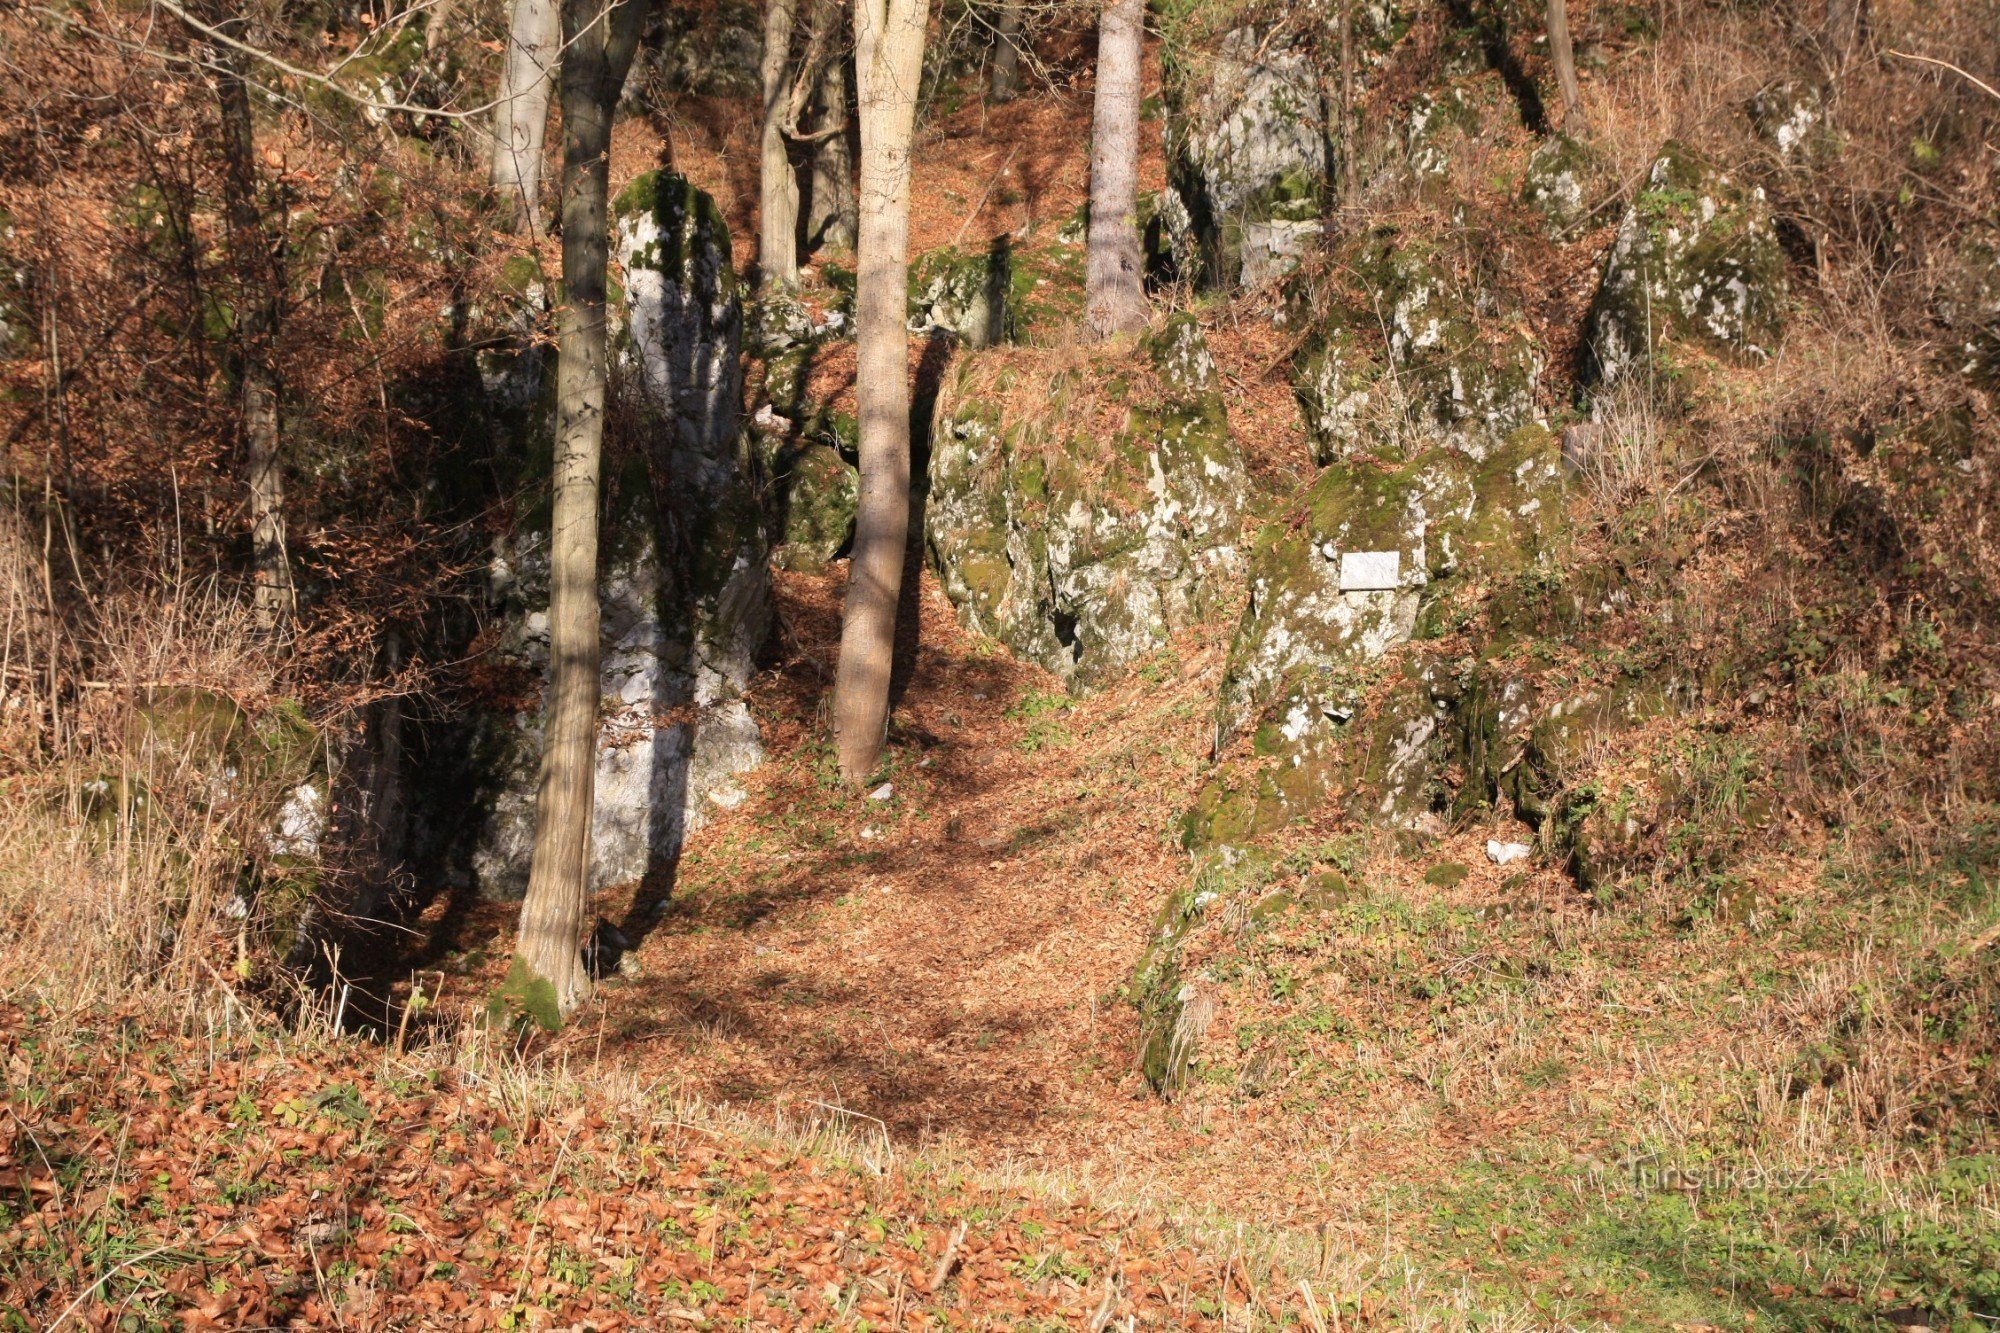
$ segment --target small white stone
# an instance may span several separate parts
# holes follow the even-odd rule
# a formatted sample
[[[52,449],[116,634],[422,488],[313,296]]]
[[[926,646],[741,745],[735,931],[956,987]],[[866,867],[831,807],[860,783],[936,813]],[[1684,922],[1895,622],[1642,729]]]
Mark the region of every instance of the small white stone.
[[[880,831],[876,826],[867,826],[860,830],[859,837],[863,840],[874,840],[880,836]]]
[[[886,801],[892,798],[894,794],[893,784],[885,783],[869,794],[869,799],[876,802]]]
[[[1504,866],[1526,858],[1531,854],[1533,848],[1529,844],[1514,842],[1502,842],[1498,840],[1488,840],[1486,844],[1486,855],[1495,865]]]

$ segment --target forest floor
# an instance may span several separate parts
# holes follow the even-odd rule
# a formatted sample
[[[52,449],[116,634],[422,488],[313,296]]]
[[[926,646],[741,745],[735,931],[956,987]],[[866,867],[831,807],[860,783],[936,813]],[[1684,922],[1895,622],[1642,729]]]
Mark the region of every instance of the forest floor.
[[[161,1038],[112,1015],[57,1023],[0,1009],[1,1107],[26,1134],[0,1138],[0,1185],[59,1200],[0,1238],[34,1250],[43,1289],[0,1288],[0,1302],[113,1327],[127,1314],[180,1307],[187,1328],[306,1324],[532,1327],[700,1326],[1289,1327],[1912,1327],[1968,1292],[1964,1237],[2000,1216],[2000,1162],[1974,1151],[1940,1162],[1839,1120],[1832,1091],[1791,1068],[1801,1034],[1918,968],[1945,969],[1938,940],[1997,903],[1978,874],[1939,860],[1952,892],[1880,892],[1881,876],[1791,827],[1782,850],[1751,839],[1740,874],[1757,912],[1697,918],[1589,903],[1559,866],[1495,867],[1485,840],[1533,839],[1505,819],[1473,820],[1424,845],[1362,838],[1327,814],[1301,875],[1335,865],[1356,890],[1347,902],[1286,911],[1189,967],[1222,980],[1196,1080],[1174,1101],[1156,1097],[1135,1068],[1139,1024],[1125,993],[1160,908],[1191,874],[1175,828],[1207,773],[1227,627],[1196,629],[1086,700],[963,627],[913,548],[884,777],[862,794],[837,784],[823,716],[835,664],[843,574],[776,574],[778,633],[751,699],[770,758],[690,840],[672,878],[600,894],[593,908],[634,946],[572,1026],[521,1061],[263,1037]],[[1089,100],[1078,89],[944,112],[919,132],[912,252],[1062,224],[1085,198]],[[1235,434],[1261,487],[1285,493],[1311,474],[1277,329],[1253,300],[1204,314]],[[745,269],[754,254],[754,124],[743,105],[687,103],[667,124],[625,123],[614,147],[614,183],[668,160],[718,196]],[[430,941],[415,985],[445,1014],[482,1007],[505,969],[519,906],[439,902],[414,927]],[[1278,1037],[1290,1069],[1261,1073],[1249,1056]],[[1141,188],[1163,177],[1155,118]],[[95,1289],[76,1291],[61,1275],[110,1271]],[[1685,1172],[1694,1188],[1659,1188],[1661,1169]]]
[[[1742,874],[1758,913],[1702,919],[1599,910],[1557,865],[1493,866],[1485,841],[1534,841],[1527,829],[1496,816],[1419,847],[1362,839],[1332,816],[1310,834],[1359,891],[1330,913],[1293,913],[1206,968],[1225,979],[1197,1085],[1163,1102],[1136,1072],[1137,1018],[1125,992],[1160,908],[1191,873],[1175,829],[1205,775],[1227,628],[1192,631],[1105,692],[1072,701],[1056,680],[963,629],[926,568],[907,590],[886,771],[875,791],[847,794],[835,783],[822,714],[835,663],[842,576],[778,575],[779,640],[752,700],[771,758],[745,782],[749,798],[693,835],[672,881],[603,895],[595,908],[635,942],[630,961],[553,1051],[730,1107],[840,1122],[934,1163],[1249,1234],[1317,1286],[1332,1316],[1569,1325],[1872,1327],[1945,1298],[1953,1226],[1994,1201],[1986,1176],[1960,1188],[1894,1169],[1898,1149],[1841,1126],[1785,1066],[1814,1018],[1880,976],[1872,948],[1930,957],[1938,921],[1854,889],[1870,870],[1814,853],[1815,835],[1793,827],[1783,849],[1750,847]],[[1059,223],[1083,201],[1088,100],[1071,92],[945,114],[920,133],[912,253],[973,234]],[[1298,411],[1282,373],[1285,335],[1253,297],[1205,316],[1235,435],[1260,486],[1284,494],[1311,476]],[[730,176],[754,126],[738,108],[690,107],[674,161],[724,201],[745,264],[754,230],[754,183]],[[477,1004],[504,966],[515,909],[493,904],[451,923],[445,994]],[[1648,1184],[1661,1166],[1728,1174],[1729,1187],[1703,1195]],[[1246,1056],[1276,1033],[1304,1072],[1266,1080]],[[618,151],[634,171],[661,156],[660,140],[630,126]],[[1147,185],[1160,183],[1158,121],[1149,122]]]

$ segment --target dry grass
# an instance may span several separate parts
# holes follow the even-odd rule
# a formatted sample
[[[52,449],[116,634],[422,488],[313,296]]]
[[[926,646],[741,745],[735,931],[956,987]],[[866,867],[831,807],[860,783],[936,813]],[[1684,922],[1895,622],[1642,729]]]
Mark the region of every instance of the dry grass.
[[[279,812],[309,767],[297,754],[273,763],[270,722],[278,695],[277,654],[255,631],[244,606],[207,589],[176,593],[161,590],[73,593],[52,697],[39,670],[25,689],[9,677],[8,714],[40,714],[34,732],[35,765],[3,779],[8,797],[0,808],[0,989],[63,1009],[179,995],[233,967],[244,980],[269,922],[249,906],[275,858]],[[5,594],[28,622],[9,642],[24,649],[48,629],[34,620],[41,559],[16,530],[1,534],[0,566],[14,572]]]

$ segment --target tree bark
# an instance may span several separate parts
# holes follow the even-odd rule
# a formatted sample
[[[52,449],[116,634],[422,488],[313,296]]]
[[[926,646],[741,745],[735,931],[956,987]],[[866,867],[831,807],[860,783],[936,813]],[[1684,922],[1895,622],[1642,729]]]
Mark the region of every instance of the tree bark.
[[[1843,69],[1851,58],[1855,48],[1865,34],[1868,24],[1867,0],[1828,0],[1826,31],[1834,53]]]
[[[525,218],[532,232],[539,234],[543,229],[541,192],[550,91],[561,40],[557,0],[513,0],[498,106],[494,109],[494,141],[489,177],[514,223]]]
[[[995,20],[996,34],[989,73],[989,100],[994,103],[1006,103],[1018,95],[1022,12],[1015,0],[1003,0]]]
[[[1339,34],[1339,79],[1338,102],[1341,177],[1339,195],[1344,206],[1351,207],[1358,203],[1360,190],[1359,141],[1355,101],[1353,36],[1354,16],[1354,0],[1348,0],[1343,6]]]
[[[1547,31],[1551,60],[1554,66],[1564,106],[1563,128],[1568,134],[1580,133],[1584,126],[1583,111],[1566,11],[1566,0],[1547,0]]]
[[[820,70],[817,100],[820,109],[815,132],[841,127],[814,143],[811,203],[807,232],[816,244],[851,252],[856,245],[857,215],[853,156],[847,122],[849,118],[848,79],[851,66],[845,58],[830,61]]]
[[[760,151],[760,230],[759,253],[760,282],[763,287],[795,288],[798,278],[797,243],[799,200],[798,182],[789,158],[786,124],[790,111],[790,52],[797,0],[767,0],[761,70],[763,111]]]
[[[856,63],[861,165],[856,307],[860,490],[835,687],[833,720],[840,773],[849,785],[863,782],[877,767],[885,740],[896,614],[908,535],[910,483],[909,397],[906,326],[910,154],[929,0],[855,0]]]
[[[557,369],[550,600],[551,663],[531,868],[514,963],[503,992],[546,1027],[556,1027],[588,994],[590,983],[580,949],[587,902],[597,722],[600,700],[597,575],[600,460],[607,388],[606,322],[609,156],[613,112],[636,46],[644,10],[644,0],[566,0],[561,14],[567,48],[560,75],[564,138],[561,189],[563,293],[557,312]]]
[[[842,0],[813,0],[806,64],[800,79],[811,81],[801,108],[795,98],[795,110],[811,110],[811,190],[805,230],[806,244],[852,251],[856,237],[854,164],[848,86],[852,68],[845,42],[838,37]]]
[[[1138,165],[1141,47],[1145,0],[1109,0],[1101,11],[1092,140],[1089,226],[1087,239],[1086,314],[1091,328],[1102,338],[1144,327],[1148,314],[1143,285],[1143,257],[1134,220]]]
[[[270,633],[282,629],[295,611],[295,593],[288,557],[276,355],[282,284],[282,240],[267,227],[258,199],[253,113],[244,68],[248,58],[241,50],[217,42],[213,53],[224,162],[223,188],[229,247],[237,284],[234,330],[239,364],[240,411],[251,534],[252,608],[258,624]],[[216,13],[214,26],[240,40],[247,26],[246,16]]]

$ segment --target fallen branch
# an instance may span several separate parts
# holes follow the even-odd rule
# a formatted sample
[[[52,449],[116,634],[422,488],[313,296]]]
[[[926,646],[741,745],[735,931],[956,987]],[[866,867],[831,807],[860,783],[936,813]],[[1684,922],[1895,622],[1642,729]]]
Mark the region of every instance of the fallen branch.
[[[950,1238],[930,1278],[929,1290],[934,1294],[940,1289],[957,1259],[958,1251],[967,1231],[967,1222],[960,1220]]]

